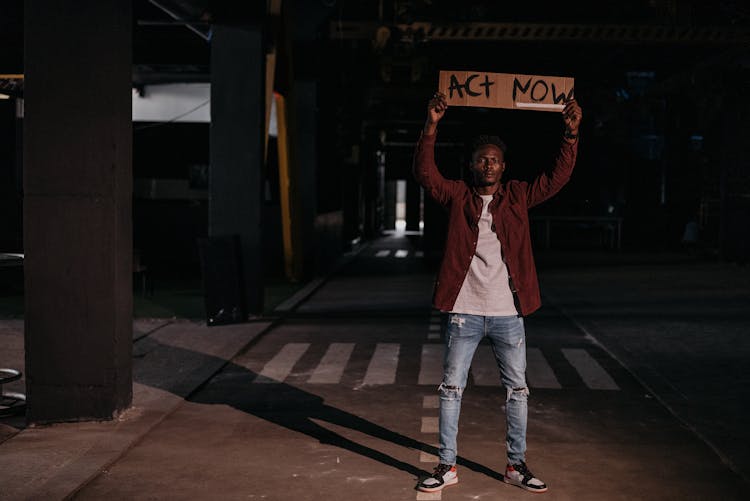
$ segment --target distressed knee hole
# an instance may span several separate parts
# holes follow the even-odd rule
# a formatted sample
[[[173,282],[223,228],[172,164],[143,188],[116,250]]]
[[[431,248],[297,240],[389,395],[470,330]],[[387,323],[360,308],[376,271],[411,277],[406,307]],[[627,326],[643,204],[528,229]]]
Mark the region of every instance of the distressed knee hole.
[[[441,398],[448,399],[460,399],[462,394],[463,389],[460,387],[447,385],[442,382],[438,389],[439,394]]]
[[[522,387],[518,388],[507,388],[506,402],[510,401],[511,399],[516,400],[522,400],[527,398],[529,394],[528,387]]]

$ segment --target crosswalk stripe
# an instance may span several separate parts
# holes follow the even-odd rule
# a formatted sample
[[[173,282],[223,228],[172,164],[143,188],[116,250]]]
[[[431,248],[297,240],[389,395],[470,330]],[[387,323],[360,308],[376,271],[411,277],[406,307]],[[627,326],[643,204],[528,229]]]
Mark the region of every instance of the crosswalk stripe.
[[[423,416],[421,419],[421,433],[439,433],[439,417],[431,417]]]
[[[441,494],[442,496],[442,491],[430,492],[420,492],[422,491],[416,493],[416,501],[438,501],[442,499]]]
[[[439,395],[427,395],[423,397],[423,408],[430,409],[435,409],[439,408]]]
[[[375,256],[378,257],[387,257],[390,253],[392,251],[385,249],[387,250],[380,250],[376,252]]]
[[[363,382],[364,385],[374,385],[391,384],[395,383],[400,347],[400,345],[395,343],[378,343],[368,366]]]
[[[400,343],[376,343],[361,384],[374,386],[396,384],[399,361],[402,352]],[[576,370],[587,387],[593,390],[620,390],[619,386],[606,370],[585,349],[559,348],[572,367]],[[335,384],[341,382],[355,348],[356,343],[331,343],[307,382],[313,384]],[[298,362],[310,348],[311,343],[287,343],[262,367],[253,383],[281,383],[289,376]],[[563,389],[541,349],[527,346],[527,376],[529,387],[543,389]],[[417,385],[439,385],[443,375],[443,343],[429,342],[422,345]],[[482,344],[477,349],[471,367],[472,382],[478,386],[502,386],[491,346]],[[440,341],[440,333],[432,330],[427,336],[428,340]]]
[[[332,384],[340,382],[342,376],[352,352],[354,348],[354,343],[332,343],[329,347],[308,381],[309,383],[318,384]]]
[[[400,249],[395,252],[395,257],[398,258],[405,258],[408,256],[409,252],[408,250]]]
[[[418,378],[418,384],[422,385],[431,384],[437,385],[441,383],[442,379],[443,359],[443,346],[440,344],[424,344],[422,348],[420,370]]]
[[[567,360],[573,365],[585,383],[590,389],[601,390],[619,390],[619,386],[615,382],[610,376],[592,356],[585,349],[567,349],[563,348],[562,351]]]
[[[438,332],[441,331],[441,325],[438,323],[434,323],[429,325],[429,331],[433,332],[436,331]]]
[[[539,348],[531,348],[527,347],[527,377],[529,385],[534,388],[549,389],[560,389],[561,386],[554,373],[545,358],[542,352]]]
[[[255,383],[278,383],[283,382],[290,373],[297,362],[307,350],[311,344],[307,343],[289,343],[284,346],[263,368],[254,380]]]
[[[441,337],[439,332],[429,332],[427,338],[429,340],[439,340],[440,338]]]
[[[416,251],[415,253],[415,257],[419,258],[423,258],[424,256],[424,252],[422,251]]]
[[[491,346],[485,345],[480,345],[475,352],[471,367],[471,371],[475,385],[480,386],[501,386],[499,372]]]

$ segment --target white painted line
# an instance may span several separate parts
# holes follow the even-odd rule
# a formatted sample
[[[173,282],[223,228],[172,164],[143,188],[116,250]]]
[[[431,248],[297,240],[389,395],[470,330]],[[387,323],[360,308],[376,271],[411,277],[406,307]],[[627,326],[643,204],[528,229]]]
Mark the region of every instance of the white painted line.
[[[430,332],[427,337],[428,340],[439,340],[441,337],[439,332]]]
[[[439,417],[427,417],[423,416],[421,424],[421,433],[439,433]]]
[[[378,343],[368,366],[363,382],[364,385],[376,385],[391,384],[395,383],[397,370],[400,345],[395,343]]]
[[[263,368],[255,379],[253,383],[282,383],[290,373],[297,362],[307,350],[311,344],[307,343],[289,343],[284,346]]]
[[[408,256],[409,252],[408,250],[400,249],[395,252],[395,257],[398,258],[405,258]]]
[[[388,249],[384,250],[380,250],[376,252],[375,256],[380,258],[383,257],[388,257],[386,256],[390,255],[390,250],[386,250]]]
[[[546,360],[542,352],[539,348],[527,348],[527,377],[529,386],[534,388],[549,389],[560,389],[562,388],[552,369]]]
[[[597,390],[619,390],[619,387],[611,377],[591,355],[584,349],[562,349],[563,354],[567,359],[575,368],[587,386],[592,389]]]
[[[438,463],[439,461],[439,457],[437,456],[424,451],[420,451],[420,459],[419,459],[421,463]]]
[[[308,382],[314,384],[334,384],[340,382],[345,369],[354,347],[354,343],[332,343],[309,379]]]
[[[420,370],[418,380],[418,384],[423,385],[438,385],[442,382],[443,362],[443,353],[444,349],[442,344],[425,344],[422,348]]]
[[[415,251],[415,257],[418,258],[423,258],[424,256],[424,251]]]
[[[680,414],[679,414],[675,408],[649,385],[642,377],[637,374],[622,361],[619,357],[600,342],[578,319],[573,316],[555,300],[557,309],[579,329],[587,339],[604,351],[609,356],[614,360],[644,387],[647,392],[655,397],[659,403],[665,407],[672,415],[701,440],[719,457],[725,465],[733,465],[732,461],[703,433]],[[738,470],[730,466],[733,471],[739,474]]]
[[[416,501],[434,501],[443,499],[441,498],[442,491],[437,491],[435,492],[429,492],[431,493],[423,492],[417,492],[416,497]]]
[[[427,395],[423,397],[423,408],[430,409],[435,409],[439,408],[439,395]]]
[[[516,102],[515,105],[518,108],[540,109],[557,110],[562,111],[565,106],[561,104],[552,104],[534,103],[530,103]]]
[[[429,326],[429,331],[433,332],[435,331],[439,332],[441,331],[441,327],[440,323],[431,323]]]
[[[309,283],[290,297],[278,305],[274,310],[278,312],[287,312],[294,308],[297,304],[303,300],[308,296],[324,282],[325,278],[318,278]]]

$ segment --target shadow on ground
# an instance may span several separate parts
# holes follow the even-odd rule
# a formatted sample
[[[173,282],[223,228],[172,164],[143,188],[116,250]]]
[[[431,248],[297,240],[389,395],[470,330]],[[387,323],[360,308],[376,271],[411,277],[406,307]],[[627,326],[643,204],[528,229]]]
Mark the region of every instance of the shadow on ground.
[[[158,373],[141,374],[136,372],[133,377],[136,382],[170,392],[195,403],[228,406],[293,431],[304,434],[322,443],[338,447],[377,461],[385,465],[407,473],[415,477],[415,482],[429,475],[427,471],[399,460],[382,452],[355,442],[318,424],[314,420],[322,421],[361,432],[375,438],[404,447],[437,455],[437,448],[396,432],[346,411],[327,404],[321,396],[282,382],[271,380],[235,363],[227,362],[223,369],[201,387],[187,395],[176,385],[169,384],[169,379]],[[144,339],[141,351],[146,352],[159,348],[160,353],[168,353],[162,359],[177,362],[191,359],[192,364],[202,357],[205,363],[216,362],[215,357],[177,347],[167,346],[150,339]],[[503,475],[485,466],[459,456],[457,464],[497,480],[502,480]]]

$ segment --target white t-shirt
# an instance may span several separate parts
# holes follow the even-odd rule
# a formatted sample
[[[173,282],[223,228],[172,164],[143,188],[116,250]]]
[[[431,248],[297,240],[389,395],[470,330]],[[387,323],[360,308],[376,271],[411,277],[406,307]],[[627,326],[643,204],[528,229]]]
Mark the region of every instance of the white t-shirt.
[[[488,316],[509,316],[518,314],[510,287],[507,268],[502,258],[501,244],[492,228],[492,216],[487,209],[493,195],[480,195],[483,201],[482,213],[478,225],[478,239],[475,253],[471,262],[470,267],[451,312]]]

